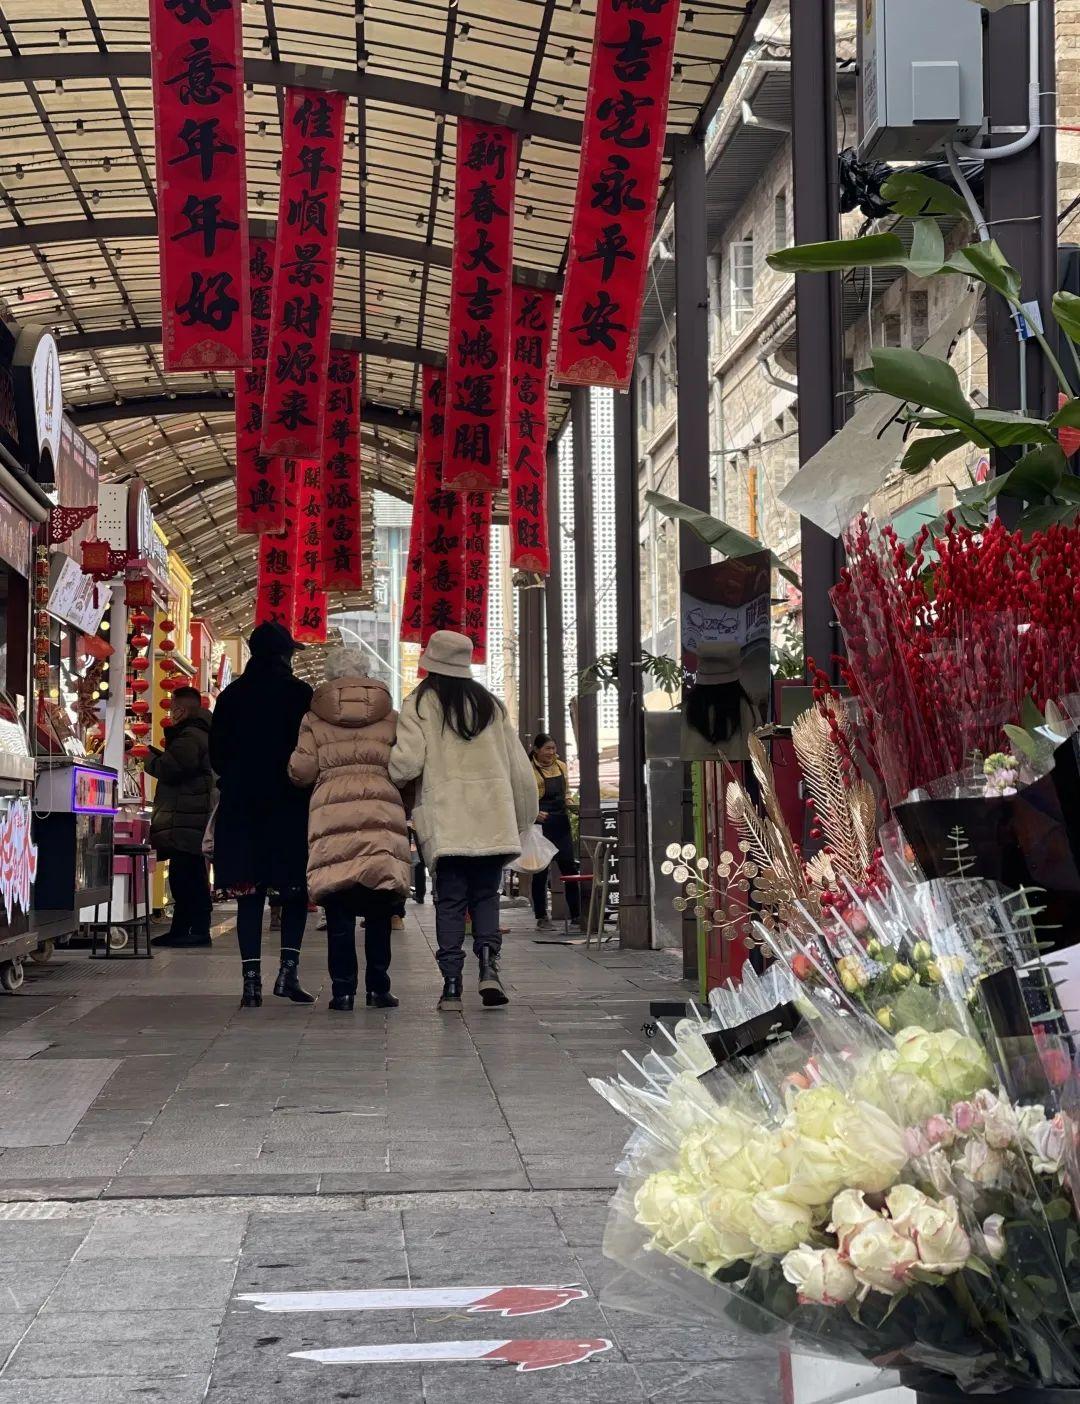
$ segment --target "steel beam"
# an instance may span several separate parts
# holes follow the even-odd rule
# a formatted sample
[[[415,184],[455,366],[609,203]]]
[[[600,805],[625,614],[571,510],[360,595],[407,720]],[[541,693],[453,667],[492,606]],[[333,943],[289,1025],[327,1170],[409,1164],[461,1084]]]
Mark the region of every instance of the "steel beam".
[[[801,0],[791,6],[794,230],[796,244],[826,241],[840,237],[835,82],[835,0]],[[843,424],[843,325],[839,274],[798,274],[795,279],[800,464],[814,456]],[[841,643],[829,597],[842,565],[841,543],[804,518],[801,527],[801,564],[805,650],[826,671]]]
[[[571,392],[571,414],[573,433],[574,501],[574,532],[577,664],[579,672],[595,663],[597,655],[594,509],[591,398],[589,388],[576,387]],[[597,697],[594,693],[576,697],[582,871],[590,872],[588,843],[602,837],[600,806]]]
[[[618,914],[620,946],[633,949],[648,949],[651,944],[651,916],[648,869],[648,830],[646,809],[643,686],[641,666],[641,550],[639,538],[639,488],[637,470],[636,395],[614,395],[614,461],[619,723],[619,779],[618,828],[619,900]]]
[[[154,418],[183,414],[230,414],[234,412],[233,396],[210,391],[175,396],[163,395],[126,399],[117,404],[113,401],[65,406],[65,412],[76,427],[137,418]],[[419,415],[413,411],[401,410],[365,401],[361,410],[362,421],[372,426],[415,432],[419,430]]]
[[[562,592],[562,538],[560,507],[559,456],[557,443],[553,441],[547,447],[547,502],[550,560],[550,567],[545,589],[545,615],[547,662],[547,730],[554,740],[561,758],[566,756],[567,704],[565,680],[563,599]]]
[[[78,220],[52,221],[14,225],[0,230],[0,251],[31,247],[40,248],[72,242],[98,241],[109,243],[138,238],[157,239],[157,221],[154,215],[117,215]],[[347,251],[374,254],[449,270],[452,266],[452,248],[396,235],[343,227],[339,230],[338,247]],[[532,287],[558,291],[562,282],[561,275],[553,271],[515,264],[514,281]],[[277,221],[249,218],[250,236],[274,241],[277,236]]]
[[[337,91],[365,101],[445,116],[468,117],[510,127],[521,133],[571,147],[581,147],[582,123],[578,120],[477,95],[362,70],[249,57],[244,62],[245,82],[264,87],[304,86]],[[149,50],[54,50],[0,59],[0,84],[111,79],[150,79],[150,57]]]
[[[152,345],[161,343],[162,331],[160,325],[110,328],[74,334],[62,333],[59,340],[61,354],[87,352],[132,346]],[[446,362],[445,354],[424,348],[418,349],[414,344],[385,341],[342,333],[332,333],[331,342],[335,348],[354,351],[363,355],[408,363],[444,367]]]

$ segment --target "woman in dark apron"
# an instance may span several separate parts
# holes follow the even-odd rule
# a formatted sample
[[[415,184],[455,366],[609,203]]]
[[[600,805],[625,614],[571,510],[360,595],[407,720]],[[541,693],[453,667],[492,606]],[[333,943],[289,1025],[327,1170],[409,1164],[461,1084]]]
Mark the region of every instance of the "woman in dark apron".
[[[531,757],[538,788],[539,817],[545,837],[558,848],[554,859],[563,877],[579,874],[579,866],[576,858],[568,808],[569,787],[566,767],[558,757],[556,745],[549,735],[540,732],[533,741]],[[552,930],[547,903],[550,867],[534,875],[532,886],[533,905],[538,930]],[[580,914],[578,883],[569,883],[565,887],[566,900],[571,920],[577,925]]]

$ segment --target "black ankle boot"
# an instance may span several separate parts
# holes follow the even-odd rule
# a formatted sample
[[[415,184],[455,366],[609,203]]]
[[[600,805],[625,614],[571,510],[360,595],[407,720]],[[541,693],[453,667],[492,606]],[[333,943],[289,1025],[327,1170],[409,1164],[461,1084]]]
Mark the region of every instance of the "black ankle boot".
[[[458,977],[445,977],[442,994],[438,1003],[438,1010],[442,1012],[462,1012],[462,978]]]
[[[262,1006],[262,990],[261,973],[256,970],[243,970],[243,986],[241,1002],[241,1008],[258,1007]]]
[[[333,1011],[342,1012],[353,1012],[355,1003],[355,995],[351,993],[345,993],[341,994],[334,994],[329,1002],[329,1009]]]
[[[490,1007],[506,1005],[509,1001],[500,979],[496,955],[490,947],[486,946],[480,948],[479,957],[480,970],[479,975],[479,990],[483,1004]]]
[[[298,1004],[311,1004],[315,1002],[315,997],[301,987],[298,977],[298,962],[294,959],[282,959],[274,989],[275,996],[286,998]]]
[[[399,1000],[388,990],[383,993],[379,993],[368,991],[366,997],[366,1003],[368,1007],[387,1008],[394,1008],[399,1007]]]

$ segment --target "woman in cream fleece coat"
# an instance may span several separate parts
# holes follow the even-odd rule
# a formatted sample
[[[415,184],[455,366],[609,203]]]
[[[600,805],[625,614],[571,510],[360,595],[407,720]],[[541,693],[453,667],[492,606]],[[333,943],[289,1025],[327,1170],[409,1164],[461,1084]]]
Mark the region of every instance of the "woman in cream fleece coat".
[[[399,786],[418,783],[411,819],[426,864],[434,875],[438,962],[445,981],[439,1009],[460,1012],[466,915],[472,917],[474,949],[480,963],[480,993],[485,1006],[508,1002],[499,978],[497,960],[501,947],[497,907],[502,871],[507,862],[520,853],[520,834],[537,820],[537,788],[530,763],[503,705],[471,677],[472,644],[468,637],[448,630],[434,633],[420,661],[428,676],[403,705],[390,762],[390,778]]]

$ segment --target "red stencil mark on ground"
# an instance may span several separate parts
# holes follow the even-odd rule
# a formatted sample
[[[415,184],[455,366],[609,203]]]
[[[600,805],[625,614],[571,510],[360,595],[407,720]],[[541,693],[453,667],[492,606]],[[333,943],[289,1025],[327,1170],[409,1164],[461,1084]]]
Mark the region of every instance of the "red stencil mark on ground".
[[[588,1294],[584,1289],[569,1287],[540,1287],[519,1286],[501,1288],[469,1307],[469,1313],[497,1313],[506,1319],[553,1311],[569,1304],[586,1298]]]

